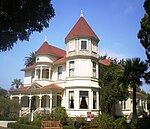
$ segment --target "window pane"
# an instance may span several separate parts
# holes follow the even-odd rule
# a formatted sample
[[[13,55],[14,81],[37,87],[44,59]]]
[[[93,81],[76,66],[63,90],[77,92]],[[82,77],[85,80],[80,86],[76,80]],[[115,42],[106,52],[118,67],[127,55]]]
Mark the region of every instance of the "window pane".
[[[81,49],[87,49],[87,41],[81,41]]]
[[[69,91],[69,108],[74,108],[74,91]]]
[[[59,66],[58,69],[58,80],[62,80],[62,66]]]
[[[70,61],[69,66],[69,76],[74,76],[74,61]]]
[[[80,103],[79,101],[80,105],[80,109],[87,109],[88,107],[88,102],[89,100],[88,95],[88,91],[80,91],[79,98]]]
[[[96,62],[93,62],[93,77],[96,77]]]
[[[98,108],[96,106],[97,99],[96,96],[96,92],[93,92],[93,109],[94,109]]]

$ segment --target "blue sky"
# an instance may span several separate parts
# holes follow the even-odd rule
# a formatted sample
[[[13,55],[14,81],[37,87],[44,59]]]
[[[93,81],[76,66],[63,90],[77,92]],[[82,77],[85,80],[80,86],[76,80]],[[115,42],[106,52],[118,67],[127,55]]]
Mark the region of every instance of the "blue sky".
[[[83,10],[84,17],[94,31],[100,39],[99,46],[99,54],[102,55],[107,54],[112,57],[120,59],[125,58],[140,57],[143,61],[146,58],[144,49],[140,44],[137,38],[137,34],[140,27],[140,21],[144,14],[143,4],[145,0],[51,0],[56,14],[54,18],[50,21],[50,25],[48,29],[44,29],[44,31],[40,33],[33,33],[28,43],[27,41],[22,42],[18,41],[15,45],[12,50],[5,52],[0,52],[0,60],[1,58],[0,69],[1,72],[0,77],[0,86],[8,90],[11,86],[13,79],[17,78],[23,79],[24,73],[20,69],[24,68],[25,57],[29,56],[31,52],[35,51],[41,46],[44,41],[45,37],[47,37],[49,44],[65,49],[65,45],[64,40],[66,36],[80,17],[80,10]],[[142,87],[145,91],[150,92],[150,88],[147,84]]]

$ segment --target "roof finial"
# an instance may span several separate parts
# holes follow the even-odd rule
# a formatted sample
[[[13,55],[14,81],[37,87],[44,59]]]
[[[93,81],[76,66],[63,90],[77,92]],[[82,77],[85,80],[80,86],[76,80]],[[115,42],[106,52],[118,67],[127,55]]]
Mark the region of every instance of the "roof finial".
[[[83,10],[81,10],[80,15],[80,17],[83,17]]]
[[[49,41],[47,40],[47,36],[45,36],[45,42]]]

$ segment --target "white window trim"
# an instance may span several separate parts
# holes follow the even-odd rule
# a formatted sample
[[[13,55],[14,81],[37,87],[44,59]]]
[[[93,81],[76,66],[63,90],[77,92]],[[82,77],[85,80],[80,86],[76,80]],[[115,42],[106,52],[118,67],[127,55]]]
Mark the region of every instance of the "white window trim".
[[[62,80],[62,72],[63,74],[62,70],[63,72],[63,67],[61,65],[59,66],[58,65],[58,80]],[[60,66],[62,69],[61,74],[59,74],[59,68]],[[60,77],[61,75],[61,78],[59,78]]]
[[[69,63],[69,77],[73,77],[75,73],[75,61],[74,60],[70,60]],[[72,68],[70,68],[70,62],[74,62],[74,67]],[[70,69],[73,69],[73,75],[70,74]]]
[[[81,39],[79,42],[79,44],[80,48],[79,46],[80,50],[84,50],[82,51],[87,50],[88,50],[89,47],[88,43],[88,39]],[[81,41],[86,41],[87,43],[87,49],[81,49]]]

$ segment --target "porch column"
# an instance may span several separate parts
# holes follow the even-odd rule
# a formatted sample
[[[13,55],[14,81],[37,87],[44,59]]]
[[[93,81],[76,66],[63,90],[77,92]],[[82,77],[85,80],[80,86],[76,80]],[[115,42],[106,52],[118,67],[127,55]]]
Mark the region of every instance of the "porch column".
[[[19,105],[21,105],[21,92],[19,95]],[[21,117],[22,111],[21,113],[21,109],[20,107],[19,113],[19,117]]]
[[[49,108],[50,106],[50,114],[52,111],[52,92],[49,96],[50,101],[49,105],[50,103]]]
[[[139,106],[142,106],[141,97],[139,99]]]
[[[99,98],[100,100],[99,96],[100,96],[99,92],[96,92],[96,103],[97,105],[96,106],[99,111],[100,106],[99,105]]]
[[[21,104],[21,92],[19,95],[19,104]]]
[[[32,96],[30,94],[29,99],[29,113],[31,110],[31,102]]]
[[[10,99],[11,101],[13,96],[11,95],[10,95]]]
[[[41,110],[41,105],[42,95],[40,95],[39,98],[39,110]]]

